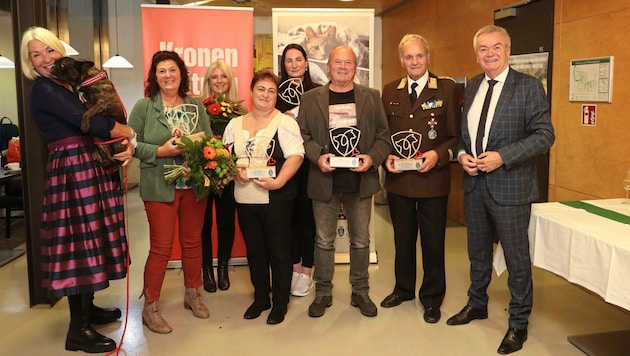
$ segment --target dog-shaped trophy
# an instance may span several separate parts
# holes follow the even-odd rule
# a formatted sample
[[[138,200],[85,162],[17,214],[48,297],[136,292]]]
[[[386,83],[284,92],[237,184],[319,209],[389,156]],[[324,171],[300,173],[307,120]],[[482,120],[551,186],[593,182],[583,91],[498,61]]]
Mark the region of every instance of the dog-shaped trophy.
[[[51,69],[51,75],[55,78],[70,84],[75,92],[88,109],[83,115],[81,123],[81,131],[85,133],[89,131],[91,118],[100,114],[105,114],[114,117],[116,121],[122,124],[126,124],[126,111],[112,82],[108,77],[106,72],[94,67],[94,62],[86,60],[76,59],[69,57],[63,57],[56,60]],[[93,137],[97,147],[97,158],[105,168],[117,171],[123,162],[114,159],[112,155],[126,150],[126,146],[122,144],[122,140],[113,140],[105,144],[101,138]]]

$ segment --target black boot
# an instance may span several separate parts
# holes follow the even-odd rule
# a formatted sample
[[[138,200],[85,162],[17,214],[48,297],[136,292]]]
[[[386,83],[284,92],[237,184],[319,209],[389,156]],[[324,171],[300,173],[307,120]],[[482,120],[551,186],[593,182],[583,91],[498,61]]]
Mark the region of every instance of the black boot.
[[[99,333],[90,326],[89,319],[89,311],[92,297],[89,295],[74,295],[68,297],[71,318],[70,325],[67,335],[65,349],[71,351],[76,351],[80,350],[89,353],[103,353],[112,351],[116,349],[116,345],[115,341]]]
[[[217,288],[217,285],[215,281],[213,268],[212,265],[208,265],[210,266],[203,266],[203,273],[202,273],[204,285],[204,290],[211,293],[216,292]]]
[[[94,292],[87,295],[89,299],[89,320],[91,324],[103,325],[111,323],[121,318],[122,314],[120,308],[102,308],[97,306],[93,304]]]
[[[230,283],[228,273],[228,261],[226,260],[220,260],[218,263],[217,273],[218,283],[218,288],[222,290],[226,290],[230,288]]]

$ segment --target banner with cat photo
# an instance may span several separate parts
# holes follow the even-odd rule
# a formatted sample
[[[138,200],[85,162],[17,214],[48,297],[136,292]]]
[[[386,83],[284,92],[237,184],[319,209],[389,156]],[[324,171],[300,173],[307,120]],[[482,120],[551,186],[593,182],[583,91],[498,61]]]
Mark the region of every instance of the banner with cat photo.
[[[355,77],[355,82],[365,86],[374,87],[374,67],[374,9],[290,9],[274,8],[272,14],[274,71],[280,74],[281,58],[284,49],[287,45],[295,43],[301,45],[307,53],[309,65],[308,69],[313,83],[324,85],[328,83],[327,66],[328,58],[331,50],[340,45],[346,45],[354,51],[357,57],[357,73]],[[335,263],[349,263],[349,248],[350,244],[346,221],[340,208],[340,216],[337,226],[337,235],[335,243]],[[378,263],[374,238],[375,234],[372,218],[369,226],[370,236],[370,263]],[[371,213],[374,214],[374,206]]]
[[[327,62],[330,51],[340,45],[346,45],[353,49],[357,57],[357,73],[355,81],[360,84],[371,87],[374,85],[374,78],[370,71],[374,66],[374,9],[286,9],[274,8],[272,15],[274,54],[274,69],[276,73],[280,73],[280,59],[285,46],[292,43],[296,43],[302,46],[307,52],[309,63],[309,69],[313,82],[323,85],[328,82],[327,71]]]

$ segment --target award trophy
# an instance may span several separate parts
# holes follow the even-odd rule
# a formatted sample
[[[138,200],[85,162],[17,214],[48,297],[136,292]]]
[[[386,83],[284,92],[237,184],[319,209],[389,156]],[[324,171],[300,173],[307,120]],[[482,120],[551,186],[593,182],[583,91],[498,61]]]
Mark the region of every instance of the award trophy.
[[[198,122],[198,109],[196,105],[192,104],[182,104],[173,107],[169,110],[164,111],[167,122],[171,128],[173,136],[178,137],[173,141],[173,145],[182,143],[180,137],[185,136],[193,141],[199,141],[205,137],[205,132],[203,131],[193,134]]]
[[[183,104],[172,107],[170,110],[165,110],[165,116],[168,123],[174,132],[179,132],[183,136],[188,136],[193,133],[195,128],[197,127],[198,119],[198,109],[196,105],[192,104]]]
[[[272,157],[275,147],[275,140],[272,138],[261,136],[257,136],[248,140],[246,144],[246,153],[249,159],[249,166],[246,170],[248,180],[249,179],[257,179],[263,177],[276,178],[276,171],[275,162]]]
[[[410,129],[406,131],[400,131],[395,133],[391,136],[393,147],[401,158],[401,159],[394,160],[394,168],[399,171],[404,171],[417,170],[421,167],[424,160],[416,158],[420,153],[420,147],[422,138],[421,134]]]
[[[359,143],[361,131],[352,127],[339,127],[329,131],[331,142],[336,152],[342,155],[340,156],[330,157],[329,162],[330,166],[336,168],[357,168],[359,165],[359,158],[350,155],[356,155],[358,152],[357,147]]]

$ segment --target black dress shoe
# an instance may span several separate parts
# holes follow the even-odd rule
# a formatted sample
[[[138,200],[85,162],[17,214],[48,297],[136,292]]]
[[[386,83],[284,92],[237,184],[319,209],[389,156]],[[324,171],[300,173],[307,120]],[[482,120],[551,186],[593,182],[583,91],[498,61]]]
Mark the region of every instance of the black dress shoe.
[[[384,298],[380,305],[385,308],[391,308],[400,305],[400,304],[405,301],[412,300],[416,297],[405,297],[395,293],[391,293],[391,294]]]
[[[263,311],[271,308],[271,304],[269,300],[255,300],[246,311],[244,315],[245,320],[246,319],[254,319],[258,317],[259,317],[262,312]]]
[[[498,353],[503,355],[512,353],[521,349],[522,349],[523,344],[527,339],[527,329],[523,329],[509,328],[500,345],[497,351]]]
[[[426,323],[436,323],[440,320],[441,316],[441,313],[439,307],[425,307],[424,314],[423,316]]]
[[[276,305],[276,303],[274,303],[273,308],[272,308],[267,320],[267,324],[268,324],[272,325],[281,323],[283,321],[285,316],[287,312],[287,308],[286,304],[284,305]]]
[[[461,325],[466,324],[473,320],[478,319],[485,319],[489,316],[486,309],[475,309],[472,307],[467,305],[457,314],[448,319],[447,322],[448,325]]]

